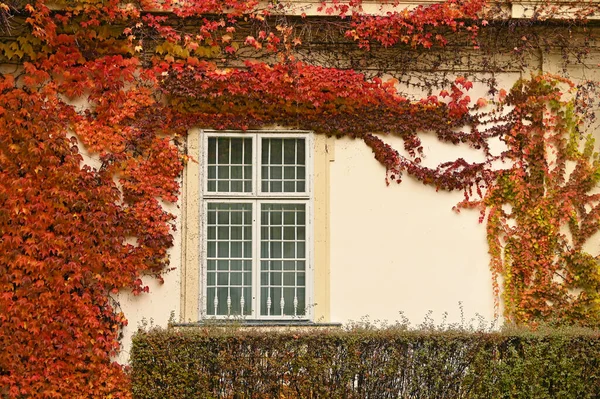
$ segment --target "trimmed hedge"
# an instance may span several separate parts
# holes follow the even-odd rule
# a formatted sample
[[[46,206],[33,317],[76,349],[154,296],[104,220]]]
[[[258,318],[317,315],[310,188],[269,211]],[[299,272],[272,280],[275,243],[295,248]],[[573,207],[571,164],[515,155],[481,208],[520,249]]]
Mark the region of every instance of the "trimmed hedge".
[[[221,329],[209,328],[139,331],[134,338],[131,357],[133,394],[135,398],[226,398],[239,399],[262,398],[362,398],[383,399],[387,398],[452,399],[500,398],[569,399],[600,398],[600,332],[578,330],[550,330],[542,332],[515,331],[491,333],[459,331],[408,331],[399,329],[301,332],[290,330],[285,332]]]

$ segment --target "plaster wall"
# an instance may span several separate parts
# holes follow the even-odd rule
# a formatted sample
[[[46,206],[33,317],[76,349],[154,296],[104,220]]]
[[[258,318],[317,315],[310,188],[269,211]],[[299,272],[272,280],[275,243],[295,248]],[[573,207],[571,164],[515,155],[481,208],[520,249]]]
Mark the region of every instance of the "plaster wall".
[[[330,186],[331,320],[340,322],[357,321],[366,316],[372,321],[377,320],[393,322],[400,319],[399,312],[403,312],[413,325],[421,323],[430,310],[435,322],[442,322],[444,312],[448,312],[447,322],[461,322],[461,302],[464,312],[464,321],[468,322],[478,314],[490,322],[494,319],[494,300],[484,224],[478,224],[479,213],[475,211],[463,211],[458,215],[451,208],[462,199],[462,193],[437,192],[407,176],[401,184],[384,184],[385,168],[375,161],[370,149],[361,142],[348,139],[335,140],[335,158],[330,167]],[[430,158],[447,155],[449,159],[457,149],[439,148]],[[425,148],[435,146],[434,138],[424,140]],[[402,148],[399,142],[393,144],[395,148]]]

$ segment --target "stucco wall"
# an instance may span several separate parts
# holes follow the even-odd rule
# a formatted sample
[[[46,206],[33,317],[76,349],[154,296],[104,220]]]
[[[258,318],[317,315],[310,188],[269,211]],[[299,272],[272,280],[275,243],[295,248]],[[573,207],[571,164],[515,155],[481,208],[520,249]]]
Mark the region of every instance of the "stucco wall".
[[[335,321],[359,320],[362,316],[393,322],[399,319],[399,311],[403,311],[413,325],[421,323],[428,311],[433,311],[434,320],[440,322],[444,312],[448,312],[448,322],[461,322],[459,302],[461,301],[467,320],[479,313],[491,322],[494,317],[494,304],[484,225],[478,223],[478,211],[463,211],[458,215],[451,208],[462,199],[462,193],[439,192],[410,178],[405,178],[402,184],[385,185],[385,169],[374,160],[370,149],[361,142],[344,139],[335,141],[335,158],[330,167],[331,195],[330,199],[331,249],[331,318]],[[433,138],[424,140],[425,147],[435,151],[430,158],[454,155],[457,149],[436,145]]]

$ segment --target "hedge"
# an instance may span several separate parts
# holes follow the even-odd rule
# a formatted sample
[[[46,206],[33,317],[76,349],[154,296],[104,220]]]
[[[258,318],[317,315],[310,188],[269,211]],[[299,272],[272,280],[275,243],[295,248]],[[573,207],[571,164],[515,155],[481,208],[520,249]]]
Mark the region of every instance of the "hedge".
[[[543,399],[578,398],[600,398],[600,332],[577,330],[565,330],[486,332],[450,331],[407,331],[402,329],[364,330],[293,331],[278,332],[253,329],[221,329],[207,328],[139,331],[134,338],[131,356],[131,375],[134,398],[224,398],[239,399],[262,398],[414,398],[425,399],[528,398]]]

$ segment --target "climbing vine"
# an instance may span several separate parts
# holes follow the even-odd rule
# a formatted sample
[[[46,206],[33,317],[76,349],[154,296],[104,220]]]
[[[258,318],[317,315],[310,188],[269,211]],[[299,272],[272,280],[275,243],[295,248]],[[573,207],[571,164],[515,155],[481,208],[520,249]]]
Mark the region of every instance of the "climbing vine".
[[[519,324],[534,324],[542,321],[595,326],[600,325],[600,272],[597,259],[586,251],[585,244],[599,229],[600,195],[596,192],[600,178],[600,156],[595,150],[592,134],[582,134],[583,120],[576,113],[576,99],[570,82],[555,76],[545,75],[519,81],[502,102],[501,106],[509,106],[513,108],[504,120],[508,122],[501,137],[506,147],[505,158],[510,161],[510,167],[497,171],[494,181],[488,188],[481,201],[466,201],[461,205],[481,207],[482,215],[487,215],[487,230],[493,274],[503,277],[502,294],[505,315],[509,321]],[[499,292],[500,288],[496,279],[494,291]]]
[[[367,15],[360,0],[327,2],[310,11],[292,3],[227,0],[169,1],[66,0],[25,2],[1,0],[0,13],[0,397],[129,397],[126,373],[110,359],[119,349],[119,332],[126,320],[112,296],[125,288],[139,294],[148,290],[141,279],[144,274],[159,277],[169,264],[167,250],[172,244],[173,215],[165,211],[162,204],[178,200],[180,175],[188,159],[181,144],[190,127],[243,130],[274,125],[310,130],[316,133],[362,140],[387,171],[387,182],[400,182],[406,174],[440,190],[464,190],[465,200],[458,208],[479,207],[487,222],[493,273],[504,280],[494,286],[502,295],[507,320],[525,324],[555,318],[563,322],[596,325],[600,322],[597,260],[585,251],[584,243],[597,231],[600,214],[595,188],[600,175],[592,141],[581,134],[581,103],[563,96],[565,80],[544,75],[520,82],[509,93],[498,87],[494,74],[508,69],[493,56],[498,32],[510,30],[511,58],[520,69],[531,54],[550,43],[546,32],[537,30],[537,22],[562,10],[540,7],[530,25],[512,26],[504,11],[481,0],[450,1],[405,11],[394,3],[387,4],[379,16]],[[420,134],[433,134],[444,143],[465,144],[483,153],[484,161],[475,164],[456,158],[433,168],[424,166]],[[461,64],[450,45],[468,49],[468,58],[476,53],[484,72],[488,73],[489,98],[470,98],[471,80],[441,67]],[[594,40],[583,19],[595,10],[585,4],[563,21],[570,32],[578,31],[585,45]],[[588,46],[559,47],[564,38],[559,33],[554,44],[563,50],[563,60],[585,57]],[[416,86],[428,93],[419,99],[409,98],[400,91],[400,84]],[[425,74],[411,73],[410,68],[422,60],[432,69]],[[404,140],[401,153],[384,141],[390,135]],[[83,149],[99,159],[95,167],[83,163]],[[506,149],[495,154],[489,143],[499,138]]]

